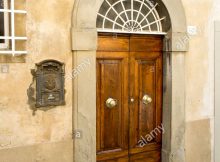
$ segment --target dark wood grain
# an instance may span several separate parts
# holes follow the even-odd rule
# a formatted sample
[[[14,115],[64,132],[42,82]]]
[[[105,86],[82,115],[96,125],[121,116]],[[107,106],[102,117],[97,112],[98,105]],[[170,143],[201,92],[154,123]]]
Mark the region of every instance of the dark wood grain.
[[[136,35],[132,35],[130,40],[130,51],[135,52],[143,52],[141,51],[150,52],[154,52],[152,51],[158,52],[162,51],[162,41],[161,36],[146,36]]]
[[[161,126],[162,118],[162,46],[162,38],[159,36],[124,35],[117,35],[117,37],[113,37],[112,35],[105,35],[101,34],[98,40],[97,63],[97,144],[97,161],[102,162],[160,162],[161,142],[161,133],[156,134],[151,141],[148,141],[144,147],[140,147],[139,143],[141,136],[144,137],[152,132],[156,127]],[[118,101],[118,105],[111,109],[107,108],[105,104],[106,100],[110,97],[115,99]],[[149,95],[152,99],[152,102],[146,105],[142,103],[142,99],[145,94]],[[134,98],[134,102],[130,102],[130,98]]]
[[[160,151],[154,151],[150,152],[148,152],[132,155],[130,158],[130,162],[161,162],[161,155]]]
[[[129,52],[129,37],[127,36],[121,35],[123,36],[119,35],[110,35],[108,36],[99,36],[98,43],[98,51],[114,51],[112,52],[120,51]]]
[[[129,52],[97,52],[97,159],[100,160],[106,159],[104,160],[110,159],[113,157],[121,157],[128,156],[128,113],[129,115],[128,108],[128,84],[127,80],[128,76],[128,58]],[[118,102],[117,106],[111,109],[107,107],[105,103],[108,98],[112,98],[117,100]]]

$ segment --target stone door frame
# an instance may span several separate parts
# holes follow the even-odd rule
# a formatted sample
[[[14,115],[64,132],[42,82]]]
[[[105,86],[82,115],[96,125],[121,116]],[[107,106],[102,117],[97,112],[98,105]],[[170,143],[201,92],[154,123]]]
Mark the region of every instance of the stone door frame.
[[[98,11],[103,1],[104,0],[75,0],[72,18],[72,33],[73,67],[76,72],[73,81],[73,130],[81,133],[81,138],[74,139],[74,156],[75,162],[96,162],[96,57],[97,39],[96,20]],[[165,128],[165,134],[163,135],[162,154],[162,162],[185,162],[185,81],[185,55],[188,48],[188,42],[186,30],[186,21],[184,9],[181,0],[162,0],[168,11],[171,19],[172,29],[167,34],[166,39],[164,39],[164,66],[163,108],[163,124]]]

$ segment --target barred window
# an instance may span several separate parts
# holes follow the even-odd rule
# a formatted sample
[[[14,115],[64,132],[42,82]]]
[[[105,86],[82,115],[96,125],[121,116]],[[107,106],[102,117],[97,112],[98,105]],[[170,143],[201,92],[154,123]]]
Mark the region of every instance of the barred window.
[[[24,11],[23,9],[25,5],[23,1],[15,0],[0,0],[0,54],[10,54],[14,55],[19,54],[25,54],[27,53],[25,48],[26,48],[24,44],[27,39],[25,32],[24,33],[25,28],[24,17],[26,13],[25,9]],[[22,9],[21,11],[20,9],[21,7]],[[19,9],[15,9],[18,8],[20,8]],[[22,25],[23,27],[20,26]]]

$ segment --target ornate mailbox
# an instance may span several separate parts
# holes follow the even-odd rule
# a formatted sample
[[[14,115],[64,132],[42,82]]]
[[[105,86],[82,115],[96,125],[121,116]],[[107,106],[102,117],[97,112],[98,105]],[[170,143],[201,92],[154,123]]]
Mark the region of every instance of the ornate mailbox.
[[[64,79],[65,71],[64,64],[58,61],[54,60],[46,60],[36,64],[37,69],[36,70],[34,69],[32,70],[32,74],[36,80],[36,103],[35,105],[37,108],[42,107],[53,106],[64,105],[65,103],[64,92],[65,94],[64,85]]]

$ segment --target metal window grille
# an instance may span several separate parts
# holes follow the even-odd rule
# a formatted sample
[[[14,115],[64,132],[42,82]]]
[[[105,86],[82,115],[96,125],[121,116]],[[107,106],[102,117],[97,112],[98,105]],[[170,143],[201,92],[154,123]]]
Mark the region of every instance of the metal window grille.
[[[15,19],[15,14],[24,14],[28,13],[24,10],[16,10],[15,7],[15,0],[0,0],[1,6],[0,10],[0,14],[2,14],[3,12],[4,18],[4,34],[2,35],[0,35],[0,40],[4,40],[3,43],[0,44],[0,54],[12,54],[13,56],[17,54],[27,54],[27,51],[17,51],[16,48],[16,41],[23,41],[27,40],[27,37],[23,36],[16,36],[15,33],[15,26],[16,28]]]
[[[163,32],[161,21],[162,21],[167,17],[160,17],[157,10],[158,5],[156,2],[148,0],[116,0],[118,1],[112,0],[105,0],[102,5],[98,13],[97,22],[97,27],[99,32],[109,32],[126,33],[155,34],[165,34],[167,33]]]

